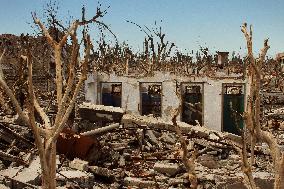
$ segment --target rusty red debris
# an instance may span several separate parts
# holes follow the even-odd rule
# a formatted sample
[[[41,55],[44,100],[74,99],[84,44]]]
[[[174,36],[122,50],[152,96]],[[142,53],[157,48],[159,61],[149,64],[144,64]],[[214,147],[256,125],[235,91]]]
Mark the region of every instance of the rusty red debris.
[[[67,128],[62,131],[57,141],[57,151],[59,154],[63,154],[69,159],[79,158],[90,162],[96,162],[98,159],[100,155],[100,151],[101,147],[99,141],[95,138],[87,136],[83,136],[79,134],[76,134],[75,132],[68,128]]]

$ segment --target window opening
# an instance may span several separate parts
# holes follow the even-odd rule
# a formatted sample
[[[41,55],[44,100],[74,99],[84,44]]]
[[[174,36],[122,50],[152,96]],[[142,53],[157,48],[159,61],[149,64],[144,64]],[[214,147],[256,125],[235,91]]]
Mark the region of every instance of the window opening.
[[[181,119],[182,121],[192,125],[203,124],[203,84],[189,83],[182,83],[182,110]]]
[[[122,84],[120,83],[112,83],[105,82],[101,83],[101,104],[107,106],[121,107],[121,100],[122,88]]]
[[[141,114],[144,115],[148,115],[152,114],[155,117],[161,117],[161,99],[162,87],[161,83],[140,83],[140,88],[141,106]]]

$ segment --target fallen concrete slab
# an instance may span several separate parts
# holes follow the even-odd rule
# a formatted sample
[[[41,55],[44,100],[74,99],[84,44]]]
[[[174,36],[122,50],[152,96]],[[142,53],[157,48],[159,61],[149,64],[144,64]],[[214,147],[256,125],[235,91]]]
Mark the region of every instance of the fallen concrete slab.
[[[177,122],[178,125],[182,133],[189,135],[193,138],[195,137],[199,138],[203,138],[209,141],[213,141],[220,144],[232,145],[236,145],[237,147],[242,148],[242,141],[241,137],[230,133],[225,132],[221,132],[214,130],[209,129],[205,127],[197,126],[193,126],[183,122]],[[121,122],[126,128],[129,127],[145,126],[146,125],[145,129],[149,128],[152,129],[166,130],[170,131],[175,132],[175,128],[172,123],[173,122],[166,121],[161,118],[159,118],[151,116],[145,116],[130,114],[124,114],[122,118]]]
[[[125,112],[122,108],[109,106],[97,105],[91,103],[83,102],[79,107],[79,113],[81,118],[93,122],[102,122],[100,121],[107,122],[115,122],[119,123],[120,122],[122,117]]]
[[[12,178],[20,182],[27,183],[35,185],[39,185],[40,183],[40,178],[41,170],[40,159],[38,155],[31,163],[29,166],[30,167],[25,168],[22,170],[14,177]]]
[[[93,174],[82,171],[76,170],[63,170],[59,172],[58,172],[56,176],[59,184],[62,183],[66,183],[66,181],[68,181],[73,182],[78,184],[82,187],[84,188],[88,188],[93,185],[94,178]]]
[[[154,164],[154,170],[157,172],[165,174],[169,176],[173,176],[177,174],[181,169],[180,165],[175,163],[162,163],[158,162]]]
[[[147,180],[143,180],[142,178],[126,177],[124,180],[124,184],[127,186],[136,186],[140,188],[154,188],[155,186],[155,182],[153,181]]]

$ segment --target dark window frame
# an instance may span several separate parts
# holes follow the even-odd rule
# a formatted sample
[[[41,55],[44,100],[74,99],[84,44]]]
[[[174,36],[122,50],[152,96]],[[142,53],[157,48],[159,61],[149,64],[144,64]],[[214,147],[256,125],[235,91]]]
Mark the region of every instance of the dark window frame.
[[[246,92],[246,83],[222,83],[221,101],[221,131],[224,132],[224,95],[228,94],[226,92],[225,94],[226,87],[242,86],[242,90],[243,89],[241,94],[245,95],[244,96],[244,112],[246,109],[246,103],[247,99]],[[245,123],[244,126],[245,128]]]
[[[140,115],[143,115],[142,112],[143,114],[142,109],[142,91],[141,93],[142,89],[141,91],[142,84],[155,84],[160,85],[161,91],[160,100],[161,98],[160,102],[161,100],[160,105],[160,116],[156,116],[158,117],[162,117],[163,115],[163,102],[162,104],[163,100],[163,94],[162,96],[163,90],[163,82],[139,82],[139,96],[140,98],[138,108],[139,106],[139,111]],[[148,113],[147,115],[149,115]]]
[[[103,94],[102,96],[103,92],[103,84],[110,84],[110,85],[114,84],[121,85],[121,90],[120,99],[121,97],[120,107],[122,107],[122,97],[123,95],[122,82],[109,82],[101,81],[99,87],[100,87],[99,92],[99,96],[100,94],[99,98],[99,102],[102,106],[103,104],[102,99],[103,101]]]
[[[201,84],[201,91],[202,99],[201,97],[202,101],[201,99],[202,107],[202,120],[200,124],[202,127],[204,124],[204,82],[192,82],[188,81],[190,82],[181,82],[179,86],[180,88],[181,98],[182,102],[181,102],[183,105],[183,99],[184,101],[183,97],[184,91],[183,92],[184,87],[183,87],[184,85],[195,86],[200,86]],[[180,121],[183,121],[183,115],[182,117],[183,111],[183,106],[182,104],[180,116]]]

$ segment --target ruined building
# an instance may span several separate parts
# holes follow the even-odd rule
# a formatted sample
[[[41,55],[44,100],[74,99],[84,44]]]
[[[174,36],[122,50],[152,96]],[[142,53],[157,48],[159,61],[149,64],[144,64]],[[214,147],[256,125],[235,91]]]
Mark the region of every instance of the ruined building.
[[[233,133],[238,134],[238,127],[242,127],[243,123],[238,114],[244,111],[248,85],[242,69],[243,63],[228,62],[228,52],[218,52],[218,60],[217,64],[203,67],[198,74],[192,70],[193,74],[185,75],[180,72],[173,73],[170,71],[154,71],[154,74],[147,76],[139,74],[135,72],[129,74],[119,75],[115,73],[106,73],[102,71],[96,71],[88,76],[85,86],[85,97],[86,101],[97,104],[120,107],[131,113],[145,115],[152,115],[155,117],[161,117],[166,120],[171,120],[173,112],[181,104],[181,112],[178,119],[192,125],[202,125],[206,127],[220,131],[227,131]]]

